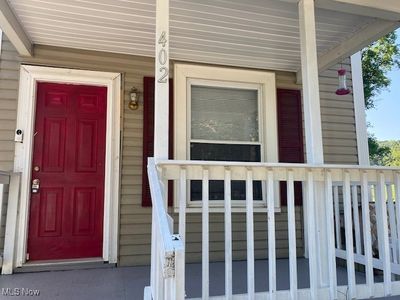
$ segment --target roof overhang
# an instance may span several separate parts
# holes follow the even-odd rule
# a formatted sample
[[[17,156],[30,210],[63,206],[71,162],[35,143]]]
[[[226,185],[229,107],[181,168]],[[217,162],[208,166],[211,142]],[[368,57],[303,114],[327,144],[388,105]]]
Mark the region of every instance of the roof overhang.
[[[250,0],[245,3],[240,0],[200,0],[170,0],[170,57],[175,60],[199,62],[252,68],[282,70],[295,72],[300,69],[300,41],[298,27],[298,17],[297,0]],[[155,0],[145,1],[101,0],[74,1],[54,0],[9,0],[0,2],[0,26],[21,55],[31,55],[32,44],[39,44],[147,56],[154,56],[155,10]],[[400,8],[396,0],[316,0],[317,43],[319,60],[319,70],[323,70],[361,49],[399,26]]]

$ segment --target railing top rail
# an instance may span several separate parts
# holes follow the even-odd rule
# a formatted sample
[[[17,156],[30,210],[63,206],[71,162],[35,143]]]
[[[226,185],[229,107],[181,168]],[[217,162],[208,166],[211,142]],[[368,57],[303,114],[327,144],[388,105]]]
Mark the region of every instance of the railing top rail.
[[[173,233],[170,231],[167,213],[164,205],[164,201],[163,196],[159,182],[158,174],[154,160],[154,158],[148,158],[148,174],[151,194],[153,209],[153,213],[155,213],[158,221],[159,228],[158,228],[161,232],[161,243],[166,254],[172,254],[176,248],[176,243],[174,243],[172,239]]]
[[[221,161],[178,160],[160,160],[156,162],[157,166],[198,166],[221,167],[253,167],[276,168],[297,168],[320,169],[333,169],[372,170],[381,171],[396,171],[400,172],[400,167],[393,167],[371,166],[350,165],[338,164],[324,164],[316,165],[300,163],[277,163],[255,162],[243,162]]]

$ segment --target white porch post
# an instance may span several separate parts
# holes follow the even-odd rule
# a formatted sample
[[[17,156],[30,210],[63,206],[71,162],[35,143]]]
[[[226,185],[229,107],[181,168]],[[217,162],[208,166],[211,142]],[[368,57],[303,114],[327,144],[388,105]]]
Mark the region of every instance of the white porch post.
[[[323,156],[322,133],[321,123],[320,102],[319,86],[318,67],[317,55],[316,36],[315,24],[314,1],[312,0],[299,0],[299,7],[300,36],[301,42],[301,58],[303,85],[304,109],[305,124],[306,146],[307,163],[312,164],[323,164],[324,160]]]
[[[324,163],[320,104],[319,81],[317,56],[315,14],[314,0],[300,0],[298,4],[299,12],[299,20],[301,47],[301,63],[302,67],[301,71],[303,80],[303,95],[305,126],[306,148],[307,163],[312,164],[319,165]],[[325,214],[324,187],[323,182],[315,182],[313,191],[307,191],[305,201],[307,205],[304,206],[307,232],[308,254],[310,261],[310,287],[312,291],[312,298],[317,298],[316,291],[318,287],[327,285],[329,277],[328,267],[327,236]],[[315,205],[310,205],[309,201],[314,201]]]
[[[164,159],[168,159],[169,115],[169,27],[169,0],[156,0],[156,25],[155,48],[155,79],[154,102],[154,155],[155,161]],[[157,286],[159,278],[163,278],[158,272],[157,268],[158,260],[157,254],[158,248],[156,240],[157,236],[156,234],[155,211],[153,205],[151,256],[151,274],[150,283],[153,293],[162,292],[154,290]],[[167,207],[167,184],[164,184],[165,210]],[[153,298],[158,299],[157,295],[152,294]]]
[[[367,127],[365,107],[365,102],[363,86],[362,63],[361,52],[358,52],[351,56],[352,86],[353,84],[353,96],[355,116],[356,125],[357,139],[358,159],[359,165],[366,166],[370,165],[369,159],[368,136],[367,131]]]
[[[156,23],[155,66],[155,90],[154,101],[155,105],[154,122],[154,156],[156,160],[161,159],[168,159],[169,115],[169,0],[157,0],[156,5]]]

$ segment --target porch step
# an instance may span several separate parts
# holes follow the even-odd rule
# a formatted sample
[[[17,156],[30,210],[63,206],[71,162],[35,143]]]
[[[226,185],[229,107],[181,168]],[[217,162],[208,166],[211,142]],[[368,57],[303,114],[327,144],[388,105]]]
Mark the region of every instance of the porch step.
[[[54,271],[77,270],[86,269],[107,268],[111,268],[116,267],[116,264],[110,264],[104,261],[100,258],[94,258],[92,259],[80,259],[60,260],[38,261],[34,261],[28,262],[21,267],[15,269],[13,273],[22,273],[37,272]]]

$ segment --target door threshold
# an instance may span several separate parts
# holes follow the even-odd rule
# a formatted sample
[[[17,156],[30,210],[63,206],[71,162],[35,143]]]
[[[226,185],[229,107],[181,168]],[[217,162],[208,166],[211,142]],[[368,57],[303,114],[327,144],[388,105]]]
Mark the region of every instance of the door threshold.
[[[77,259],[55,260],[45,260],[29,261],[22,265],[21,267],[14,269],[14,273],[38,272],[51,271],[81,270],[83,269],[106,268],[111,268],[116,266],[116,264],[111,264],[105,261],[100,257],[96,258],[85,258]]]

